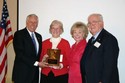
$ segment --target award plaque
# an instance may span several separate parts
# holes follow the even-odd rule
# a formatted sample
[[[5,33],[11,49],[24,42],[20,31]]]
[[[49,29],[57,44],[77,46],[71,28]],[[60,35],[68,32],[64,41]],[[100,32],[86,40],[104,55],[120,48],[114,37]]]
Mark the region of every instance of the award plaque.
[[[47,53],[49,57],[48,56],[47,61],[48,65],[57,65],[58,67],[59,63],[61,50],[57,49],[49,49],[48,48]]]

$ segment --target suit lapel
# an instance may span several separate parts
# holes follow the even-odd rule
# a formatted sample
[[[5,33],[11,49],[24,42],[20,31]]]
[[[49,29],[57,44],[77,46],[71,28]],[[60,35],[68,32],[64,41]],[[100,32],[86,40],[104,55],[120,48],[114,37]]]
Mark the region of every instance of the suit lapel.
[[[36,37],[37,40],[39,44],[41,43],[40,40],[41,42],[39,35],[38,37],[37,33],[35,33]]]
[[[95,49],[95,50],[100,47],[98,45],[100,44],[101,45],[102,42],[102,39],[103,39],[103,34],[105,31],[103,28],[102,30],[94,42],[92,42],[92,38],[90,38],[87,45],[85,55],[87,57],[87,56],[91,56]],[[91,42],[92,42],[92,43]]]
[[[34,50],[35,50],[34,46],[33,45],[32,39],[29,33],[26,28],[24,29],[25,37],[26,41],[29,41],[27,42],[31,44],[31,48]],[[39,46],[38,55],[40,52],[41,48],[41,44],[42,42],[40,37],[35,31],[36,38],[38,42]],[[36,52],[36,51],[32,51],[35,52]],[[35,53],[35,54],[36,54],[37,53]]]
[[[38,55],[40,53],[42,45],[42,40],[40,35],[35,32],[36,38],[38,42],[39,46]]]
[[[25,27],[25,36],[27,41],[30,41],[28,42],[33,44],[31,37],[29,33]]]
[[[105,33],[105,29],[102,29],[102,30],[95,41],[95,42],[99,42],[101,45],[103,38],[104,40],[104,35],[103,34]]]
[[[25,37],[26,41],[28,41],[28,43],[29,43],[31,47],[34,51],[32,51],[35,55],[36,53],[35,48],[31,37],[28,31],[27,30],[26,28],[25,31],[25,35],[26,39]]]

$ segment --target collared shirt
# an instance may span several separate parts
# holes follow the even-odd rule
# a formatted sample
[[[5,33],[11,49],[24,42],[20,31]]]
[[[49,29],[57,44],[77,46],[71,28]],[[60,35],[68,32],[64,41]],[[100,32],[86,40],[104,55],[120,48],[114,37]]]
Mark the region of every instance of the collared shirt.
[[[30,37],[32,33],[34,34],[35,42],[36,42],[37,52],[38,54],[39,48],[39,44],[37,40],[36,36],[34,32],[30,32],[27,28],[28,33],[29,31]]]
[[[95,39],[96,41],[96,39],[102,30],[102,29],[94,35],[93,36]]]

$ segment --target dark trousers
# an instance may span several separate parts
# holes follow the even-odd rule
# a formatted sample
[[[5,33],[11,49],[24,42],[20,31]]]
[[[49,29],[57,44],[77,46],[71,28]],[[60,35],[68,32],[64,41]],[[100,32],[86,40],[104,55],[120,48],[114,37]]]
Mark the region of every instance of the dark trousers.
[[[39,71],[38,69],[35,73],[34,77],[32,81],[32,83],[38,83],[39,79]]]
[[[21,78],[19,79],[18,78],[14,80],[13,80],[13,83],[38,83],[38,80],[39,80],[39,70],[34,71],[36,73],[34,74],[32,79],[30,79],[28,77],[23,80],[21,80]],[[23,77],[22,78],[23,78]]]
[[[58,76],[54,76],[53,72],[51,71],[48,76],[47,76],[43,74],[41,76],[41,83],[68,83],[68,74],[66,74]]]

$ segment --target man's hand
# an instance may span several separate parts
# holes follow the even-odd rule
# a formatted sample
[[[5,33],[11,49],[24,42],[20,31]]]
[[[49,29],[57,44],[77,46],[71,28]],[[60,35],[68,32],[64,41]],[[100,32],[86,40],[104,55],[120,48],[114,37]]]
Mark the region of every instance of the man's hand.
[[[42,62],[42,61],[38,63],[39,67],[44,68],[44,67],[48,67],[48,63],[44,62]]]

